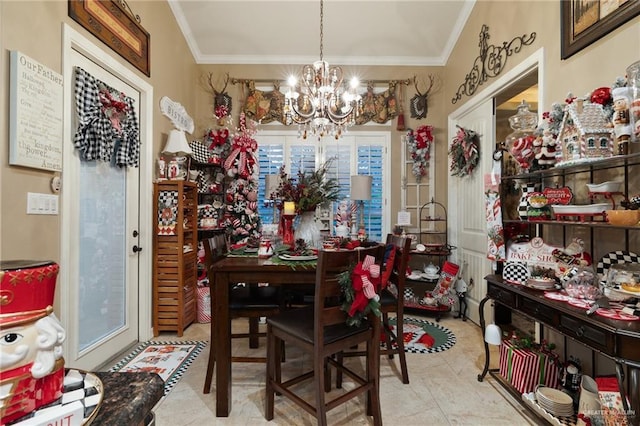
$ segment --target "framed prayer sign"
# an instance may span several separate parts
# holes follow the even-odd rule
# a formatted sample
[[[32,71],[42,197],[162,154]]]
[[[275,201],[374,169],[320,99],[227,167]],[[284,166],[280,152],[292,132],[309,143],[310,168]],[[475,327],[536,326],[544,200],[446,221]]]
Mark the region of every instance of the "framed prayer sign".
[[[150,35],[140,24],[140,18],[129,10],[125,10],[126,2],[115,0],[68,0],[68,14],[75,21],[146,75],[150,77]]]

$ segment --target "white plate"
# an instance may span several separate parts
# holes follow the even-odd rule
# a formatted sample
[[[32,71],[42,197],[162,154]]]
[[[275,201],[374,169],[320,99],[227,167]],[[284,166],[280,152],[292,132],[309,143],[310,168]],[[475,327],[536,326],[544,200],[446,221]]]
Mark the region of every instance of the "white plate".
[[[422,278],[422,275],[420,274],[412,274],[407,276],[407,278],[411,280],[418,280]]]
[[[550,291],[554,290],[555,288],[552,284],[551,286],[545,285],[539,285],[531,284],[527,282],[525,282],[524,286],[528,288],[535,289],[535,290]]]
[[[559,214],[600,214],[606,211],[611,209],[611,203],[597,203],[599,204],[577,205],[561,205],[555,204],[551,206],[554,213]]]
[[[627,290],[621,287],[619,287],[614,289],[615,291],[640,298],[640,292],[635,292]]]
[[[426,250],[426,246],[423,244],[417,244],[416,247],[416,251],[421,252],[427,251]]]
[[[306,261],[315,260],[319,257],[317,255],[297,256],[285,254],[281,254],[278,256],[281,260],[294,261]]]
[[[567,394],[559,390],[553,388],[540,386],[537,390],[536,393],[538,400],[552,404],[556,404],[562,406],[572,406],[573,402],[572,398]]]
[[[423,277],[422,278],[429,280],[435,280],[439,279],[439,274],[432,275],[424,273],[420,275]]]

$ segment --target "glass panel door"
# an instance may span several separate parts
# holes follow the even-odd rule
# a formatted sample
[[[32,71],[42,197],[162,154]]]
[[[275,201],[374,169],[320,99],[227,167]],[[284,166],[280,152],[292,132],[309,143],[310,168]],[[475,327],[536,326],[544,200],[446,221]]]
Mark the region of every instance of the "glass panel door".
[[[69,309],[65,355],[66,362],[74,367],[89,370],[94,369],[138,341],[139,277],[139,253],[132,248],[139,244],[140,178],[140,168],[130,167],[119,167],[104,161],[82,161],[75,151],[71,161],[65,161],[65,182],[63,189],[73,200],[65,214],[72,218],[66,237],[69,242]],[[99,65],[73,49],[71,56],[73,66],[78,66],[103,83],[133,99],[136,116],[140,116],[140,92],[119,78],[106,68]],[[77,118],[74,109],[70,123],[73,130],[71,140],[77,126]],[[66,88],[73,93],[75,85],[74,78]],[[116,139],[114,151],[119,143]]]
[[[115,330],[122,328],[126,321],[126,263],[127,259],[126,212],[126,170],[98,162],[81,162],[80,173],[80,223],[79,266],[80,292],[77,309],[80,323],[78,346],[80,352],[103,339]]]

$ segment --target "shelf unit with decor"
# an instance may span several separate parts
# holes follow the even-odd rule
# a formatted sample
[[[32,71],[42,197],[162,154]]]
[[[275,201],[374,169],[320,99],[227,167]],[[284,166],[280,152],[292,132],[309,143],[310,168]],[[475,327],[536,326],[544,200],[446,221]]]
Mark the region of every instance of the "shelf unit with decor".
[[[192,169],[198,171],[197,186],[197,200],[201,210],[198,215],[198,228],[207,230],[219,228],[219,224],[224,212],[225,201],[224,197],[225,183],[225,176],[222,164],[210,163],[199,163],[194,161],[191,165]],[[206,219],[215,219],[215,226],[206,226]],[[203,212],[202,209],[208,209]]]
[[[156,204],[155,223],[156,223],[153,241],[153,321],[154,335],[158,336],[161,331],[173,331],[180,337],[186,327],[196,320],[196,298],[197,272],[196,268],[198,236],[197,227],[197,206],[198,200],[196,183],[179,180],[167,180],[154,183],[154,199]]]
[[[417,301],[405,300],[405,307],[436,314],[436,321],[440,320],[442,313],[450,312],[451,306],[420,304],[421,296],[434,289],[440,277],[440,271],[450,255],[453,247],[448,244],[447,223],[447,211],[443,204],[432,200],[423,204],[418,211],[418,231],[416,235],[416,244],[411,253],[411,262],[412,270],[420,270],[420,276],[414,279],[407,277],[407,285],[416,297]],[[432,277],[427,276],[423,270],[423,266],[432,264],[438,268],[438,273]],[[419,250],[420,244],[424,245],[424,250]]]
[[[495,273],[485,277],[487,284],[487,295],[479,304],[480,325],[483,330],[486,324],[484,306],[490,300],[495,306],[495,324],[509,327],[512,313],[521,314],[540,324],[540,339],[549,339],[549,331],[555,332],[562,341],[566,356],[571,345],[578,344],[592,353],[591,367],[582,373],[595,377],[599,372],[599,363],[610,362],[615,369],[623,401],[629,400],[629,404],[623,408],[629,413],[640,413],[640,320],[614,319],[597,313],[587,317],[585,310],[577,309],[567,303],[543,297],[541,291],[508,282],[502,278],[502,269],[500,264]],[[635,153],[556,166],[552,168],[511,176],[502,176],[501,194],[503,206],[516,204],[507,197],[519,197],[513,188],[531,183],[539,184],[540,188],[571,188],[573,197],[572,205],[602,203],[602,195],[613,208],[614,203],[609,194],[592,193],[586,185],[609,181],[619,181],[621,185],[620,195],[625,202],[629,196],[640,193],[640,153]],[[566,214],[545,220],[529,219],[503,219],[504,225],[527,229],[531,236],[541,236],[549,244],[564,247],[577,236],[584,240],[584,251],[591,254],[596,275],[602,274],[599,259],[608,258],[614,252],[640,253],[640,225],[620,226],[608,223],[604,212],[593,215],[580,215]],[[516,397],[520,397],[517,390],[501,376],[498,370],[489,368],[490,350],[485,341],[485,369],[477,378],[481,382],[488,373],[501,385]],[[638,426],[640,422],[638,414],[628,417],[629,424]],[[515,217],[507,215],[503,213],[503,217]],[[605,363],[605,375],[608,370]]]

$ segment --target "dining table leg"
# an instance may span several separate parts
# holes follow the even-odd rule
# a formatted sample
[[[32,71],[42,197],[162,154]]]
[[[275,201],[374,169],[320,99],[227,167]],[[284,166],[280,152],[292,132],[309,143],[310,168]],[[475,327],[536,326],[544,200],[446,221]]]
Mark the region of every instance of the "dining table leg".
[[[216,417],[228,417],[231,410],[231,323],[229,319],[228,301],[229,299],[229,278],[227,273],[216,273],[215,277],[216,305],[215,313],[216,317],[216,329],[215,337],[216,359]]]

